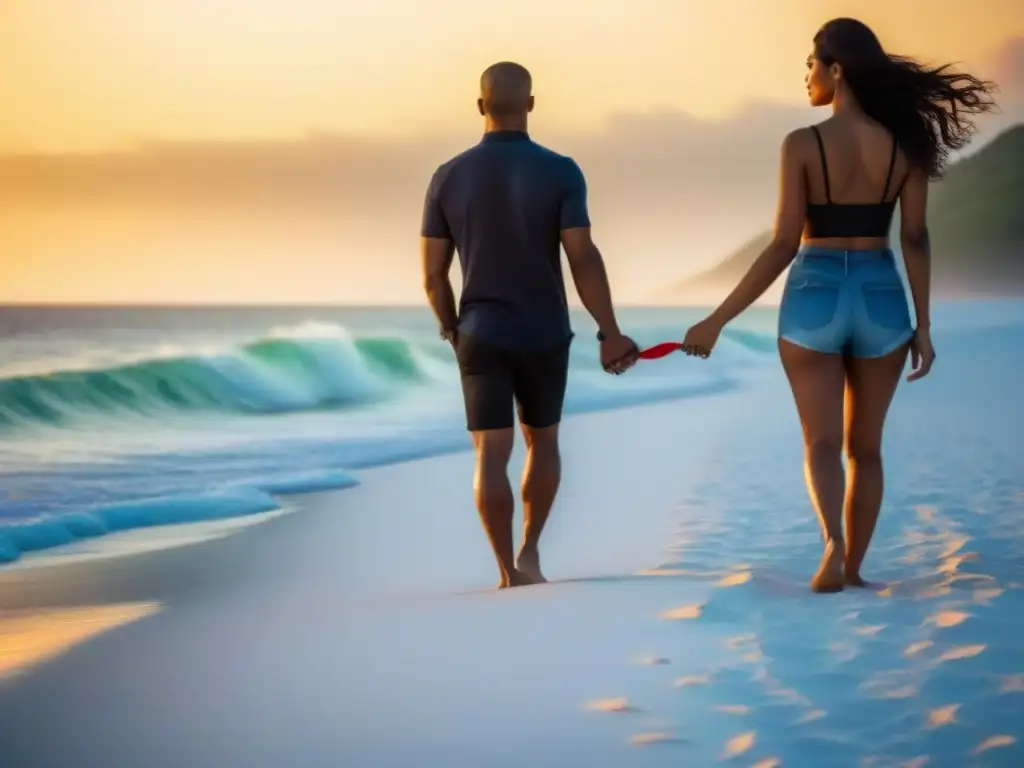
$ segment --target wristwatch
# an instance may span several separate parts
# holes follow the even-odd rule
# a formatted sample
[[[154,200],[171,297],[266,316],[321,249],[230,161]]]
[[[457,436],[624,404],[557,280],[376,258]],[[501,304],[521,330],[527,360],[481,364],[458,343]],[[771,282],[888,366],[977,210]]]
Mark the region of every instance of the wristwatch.
[[[598,330],[596,335],[597,339],[599,342],[603,342],[606,338],[605,334],[600,330]]]

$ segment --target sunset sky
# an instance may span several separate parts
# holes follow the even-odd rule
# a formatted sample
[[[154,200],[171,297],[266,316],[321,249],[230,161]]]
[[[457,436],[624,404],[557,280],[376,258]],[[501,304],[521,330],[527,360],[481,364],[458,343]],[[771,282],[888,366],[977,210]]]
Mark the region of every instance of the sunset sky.
[[[1024,38],[1024,3],[1014,0],[922,4],[913,0],[703,0],[518,0],[514,3],[483,0],[375,0],[366,4],[333,0],[30,0],[0,4],[0,71],[5,94],[0,103],[0,154],[53,154],[129,150],[149,140],[290,140],[320,133],[416,143],[424,136],[450,136],[454,146],[474,139],[481,125],[473,110],[478,73],[500,58],[521,61],[533,70],[538,107],[532,133],[580,140],[606,133],[614,116],[687,113],[707,125],[732,119],[752,102],[778,102],[796,109],[802,104],[804,63],[814,31],[834,15],[856,15],[874,28],[888,49],[933,60],[954,60],[990,76],[1001,66],[1020,66],[1012,38]],[[152,277],[162,270],[145,262],[167,257],[157,242],[149,258],[134,244],[135,271],[112,292],[103,246],[94,248],[74,290],[57,289],[49,276],[81,258],[66,244],[45,248],[30,227],[46,227],[47,215],[37,208],[27,211],[0,200],[0,221],[15,224],[20,234],[0,243],[0,300],[221,300],[225,293],[206,289],[198,272],[171,288]],[[336,258],[314,257],[309,285],[299,280],[287,301],[313,300],[309,287],[343,275],[352,258],[341,253]],[[246,259],[237,249],[218,254],[207,249],[205,271],[229,275]],[[409,255],[390,252],[382,257],[386,273],[414,263]],[[412,278],[394,296],[380,295],[379,300],[411,300],[419,282]],[[415,168],[409,186],[421,187],[427,166]],[[385,283],[364,270],[360,277],[387,294]],[[408,210],[402,218],[414,232],[419,210]],[[722,251],[753,233],[735,232]],[[257,287],[250,298],[264,300],[268,291]],[[411,192],[400,204],[415,209]],[[775,148],[778,136],[773,134],[764,146]]]

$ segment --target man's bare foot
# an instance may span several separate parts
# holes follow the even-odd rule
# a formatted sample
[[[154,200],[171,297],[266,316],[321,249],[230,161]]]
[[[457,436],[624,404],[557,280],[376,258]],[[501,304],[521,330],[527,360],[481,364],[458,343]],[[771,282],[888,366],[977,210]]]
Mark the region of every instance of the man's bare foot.
[[[820,593],[830,593],[842,591],[845,585],[844,568],[845,555],[843,541],[832,539],[827,542],[818,570],[810,582],[812,591]]]
[[[539,553],[536,549],[527,549],[521,550],[517,558],[516,567],[519,572],[527,577],[535,584],[546,583],[546,580],[541,571]]]
[[[533,581],[530,576],[517,569],[512,571],[511,574],[503,574],[497,589],[503,589],[520,586],[527,586],[538,582]]]

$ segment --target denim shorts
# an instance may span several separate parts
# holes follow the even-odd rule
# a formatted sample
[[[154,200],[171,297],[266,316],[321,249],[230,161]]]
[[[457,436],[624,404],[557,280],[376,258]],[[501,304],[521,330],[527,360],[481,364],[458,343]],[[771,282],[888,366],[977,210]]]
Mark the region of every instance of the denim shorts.
[[[808,349],[831,354],[842,354],[863,358],[882,357],[894,351],[911,339],[913,332],[906,294],[896,267],[893,253],[890,249],[850,250],[802,246],[788,274],[779,314],[779,338]]]

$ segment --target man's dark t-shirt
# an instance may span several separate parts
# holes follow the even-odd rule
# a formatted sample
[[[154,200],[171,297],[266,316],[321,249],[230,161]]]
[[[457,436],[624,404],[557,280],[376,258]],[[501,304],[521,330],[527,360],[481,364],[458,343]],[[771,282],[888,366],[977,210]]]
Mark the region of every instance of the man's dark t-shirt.
[[[540,350],[566,341],[572,336],[560,256],[560,230],[590,226],[585,178],[573,159],[545,149],[520,131],[496,131],[485,134],[480,143],[436,169],[426,196],[421,233],[423,237],[449,239],[456,244],[463,276],[463,286],[459,304],[459,331],[498,347],[514,350]]]

